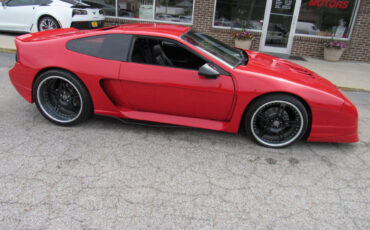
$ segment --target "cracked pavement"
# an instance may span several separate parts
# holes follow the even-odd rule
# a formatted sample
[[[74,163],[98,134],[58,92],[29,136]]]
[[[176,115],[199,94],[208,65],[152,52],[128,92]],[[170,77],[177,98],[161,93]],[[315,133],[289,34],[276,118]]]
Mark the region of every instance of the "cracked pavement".
[[[28,104],[16,91],[9,81],[7,72],[13,64],[14,55],[0,53],[0,229],[10,230],[17,229],[50,229],[54,230],[77,229],[97,230],[110,229],[370,229],[370,93],[345,92],[356,105],[360,115],[359,130],[361,142],[354,144],[310,143],[301,142],[287,148],[275,150],[261,147],[255,144],[243,134],[233,134],[188,128],[149,127],[122,123],[115,119],[97,116],[76,127],[61,127],[54,125],[43,118],[34,105]]]

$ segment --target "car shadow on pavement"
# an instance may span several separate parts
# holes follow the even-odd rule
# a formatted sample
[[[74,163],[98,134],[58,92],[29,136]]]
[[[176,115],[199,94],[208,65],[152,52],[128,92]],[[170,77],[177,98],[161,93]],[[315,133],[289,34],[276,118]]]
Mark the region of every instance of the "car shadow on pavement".
[[[115,117],[98,115],[94,115],[88,122],[85,122],[86,127],[92,126],[95,128],[99,128],[107,130],[112,129],[119,129],[125,132],[129,131],[136,132],[146,132],[146,137],[149,135],[170,138],[175,141],[178,140],[186,140],[190,143],[197,144],[204,142],[206,143],[211,142],[212,145],[223,145],[227,146],[232,145],[236,148],[248,148],[262,152],[273,152],[282,154],[294,152],[294,151],[298,153],[303,151],[303,149],[308,149],[312,148],[317,149],[332,149],[336,150],[341,149],[345,149],[348,151],[356,147],[356,143],[352,144],[340,143],[333,143],[307,142],[306,140],[302,140],[292,145],[285,148],[276,149],[263,147],[252,141],[250,137],[242,129],[236,134],[190,127],[176,126],[151,122],[132,121],[124,120]]]

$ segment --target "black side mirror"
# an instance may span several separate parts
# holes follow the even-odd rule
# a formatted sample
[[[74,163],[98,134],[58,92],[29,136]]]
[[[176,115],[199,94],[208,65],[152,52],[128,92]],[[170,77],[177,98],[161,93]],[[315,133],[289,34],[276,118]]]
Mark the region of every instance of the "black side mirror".
[[[208,79],[216,79],[220,74],[219,72],[207,63],[200,67],[200,68],[198,72],[198,75],[203,76]]]

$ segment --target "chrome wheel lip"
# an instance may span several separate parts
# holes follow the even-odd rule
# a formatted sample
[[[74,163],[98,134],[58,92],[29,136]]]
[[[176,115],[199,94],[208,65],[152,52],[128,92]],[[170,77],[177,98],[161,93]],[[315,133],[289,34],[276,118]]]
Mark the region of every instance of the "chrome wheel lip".
[[[250,128],[251,126],[251,131],[256,140],[260,143],[267,146],[272,147],[283,147],[288,145],[295,141],[301,134],[302,131],[304,126],[304,121],[302,113],[295,105],[289,102],[282,100],[275,100],[263,104],[254,112],[252,117],[251,119]],[[266,106],[271,104],[275,104],[276,103],[283,103],[292,107],[295,109],[299,116],[301,121],[300,123],[300,127],[296,135],[290,139],[282,143],[278,143],[274,144],[274,143],[267,142],[261,139],[255,132],[253,124],[255,118],[260,111],[260,110]]]
[[[63,123],[70,123],[74,121],[79,118],[83,110],[83,104],[82,97],[79,91],[75,85],[70,81],[67,79],[63,77],[57,76],[49,76],[40,82],[37,89],[37,100],[39,105],[41,109],[47,117],[56,122]],[[59,79],[67,82],[75,89],[78,94],[80,101],[80,108],[77,114],[74,118],[66,120],[62,120],[54,117],[50,114],[49,114],[40,100],[40,90],[42,85],[49,80],[51,80],[52,79]]]

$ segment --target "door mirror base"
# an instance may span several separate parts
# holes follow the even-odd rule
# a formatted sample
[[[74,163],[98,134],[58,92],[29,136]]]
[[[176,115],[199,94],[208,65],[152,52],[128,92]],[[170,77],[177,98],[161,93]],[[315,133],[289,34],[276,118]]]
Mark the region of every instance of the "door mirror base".
[[[217,77],[221,74],[219,72],[210,65],[207,63],[205,64],[204,65],[200,67],[198,72],[199,76],[202,76],[208,79],[214,79],[219,78]]]

